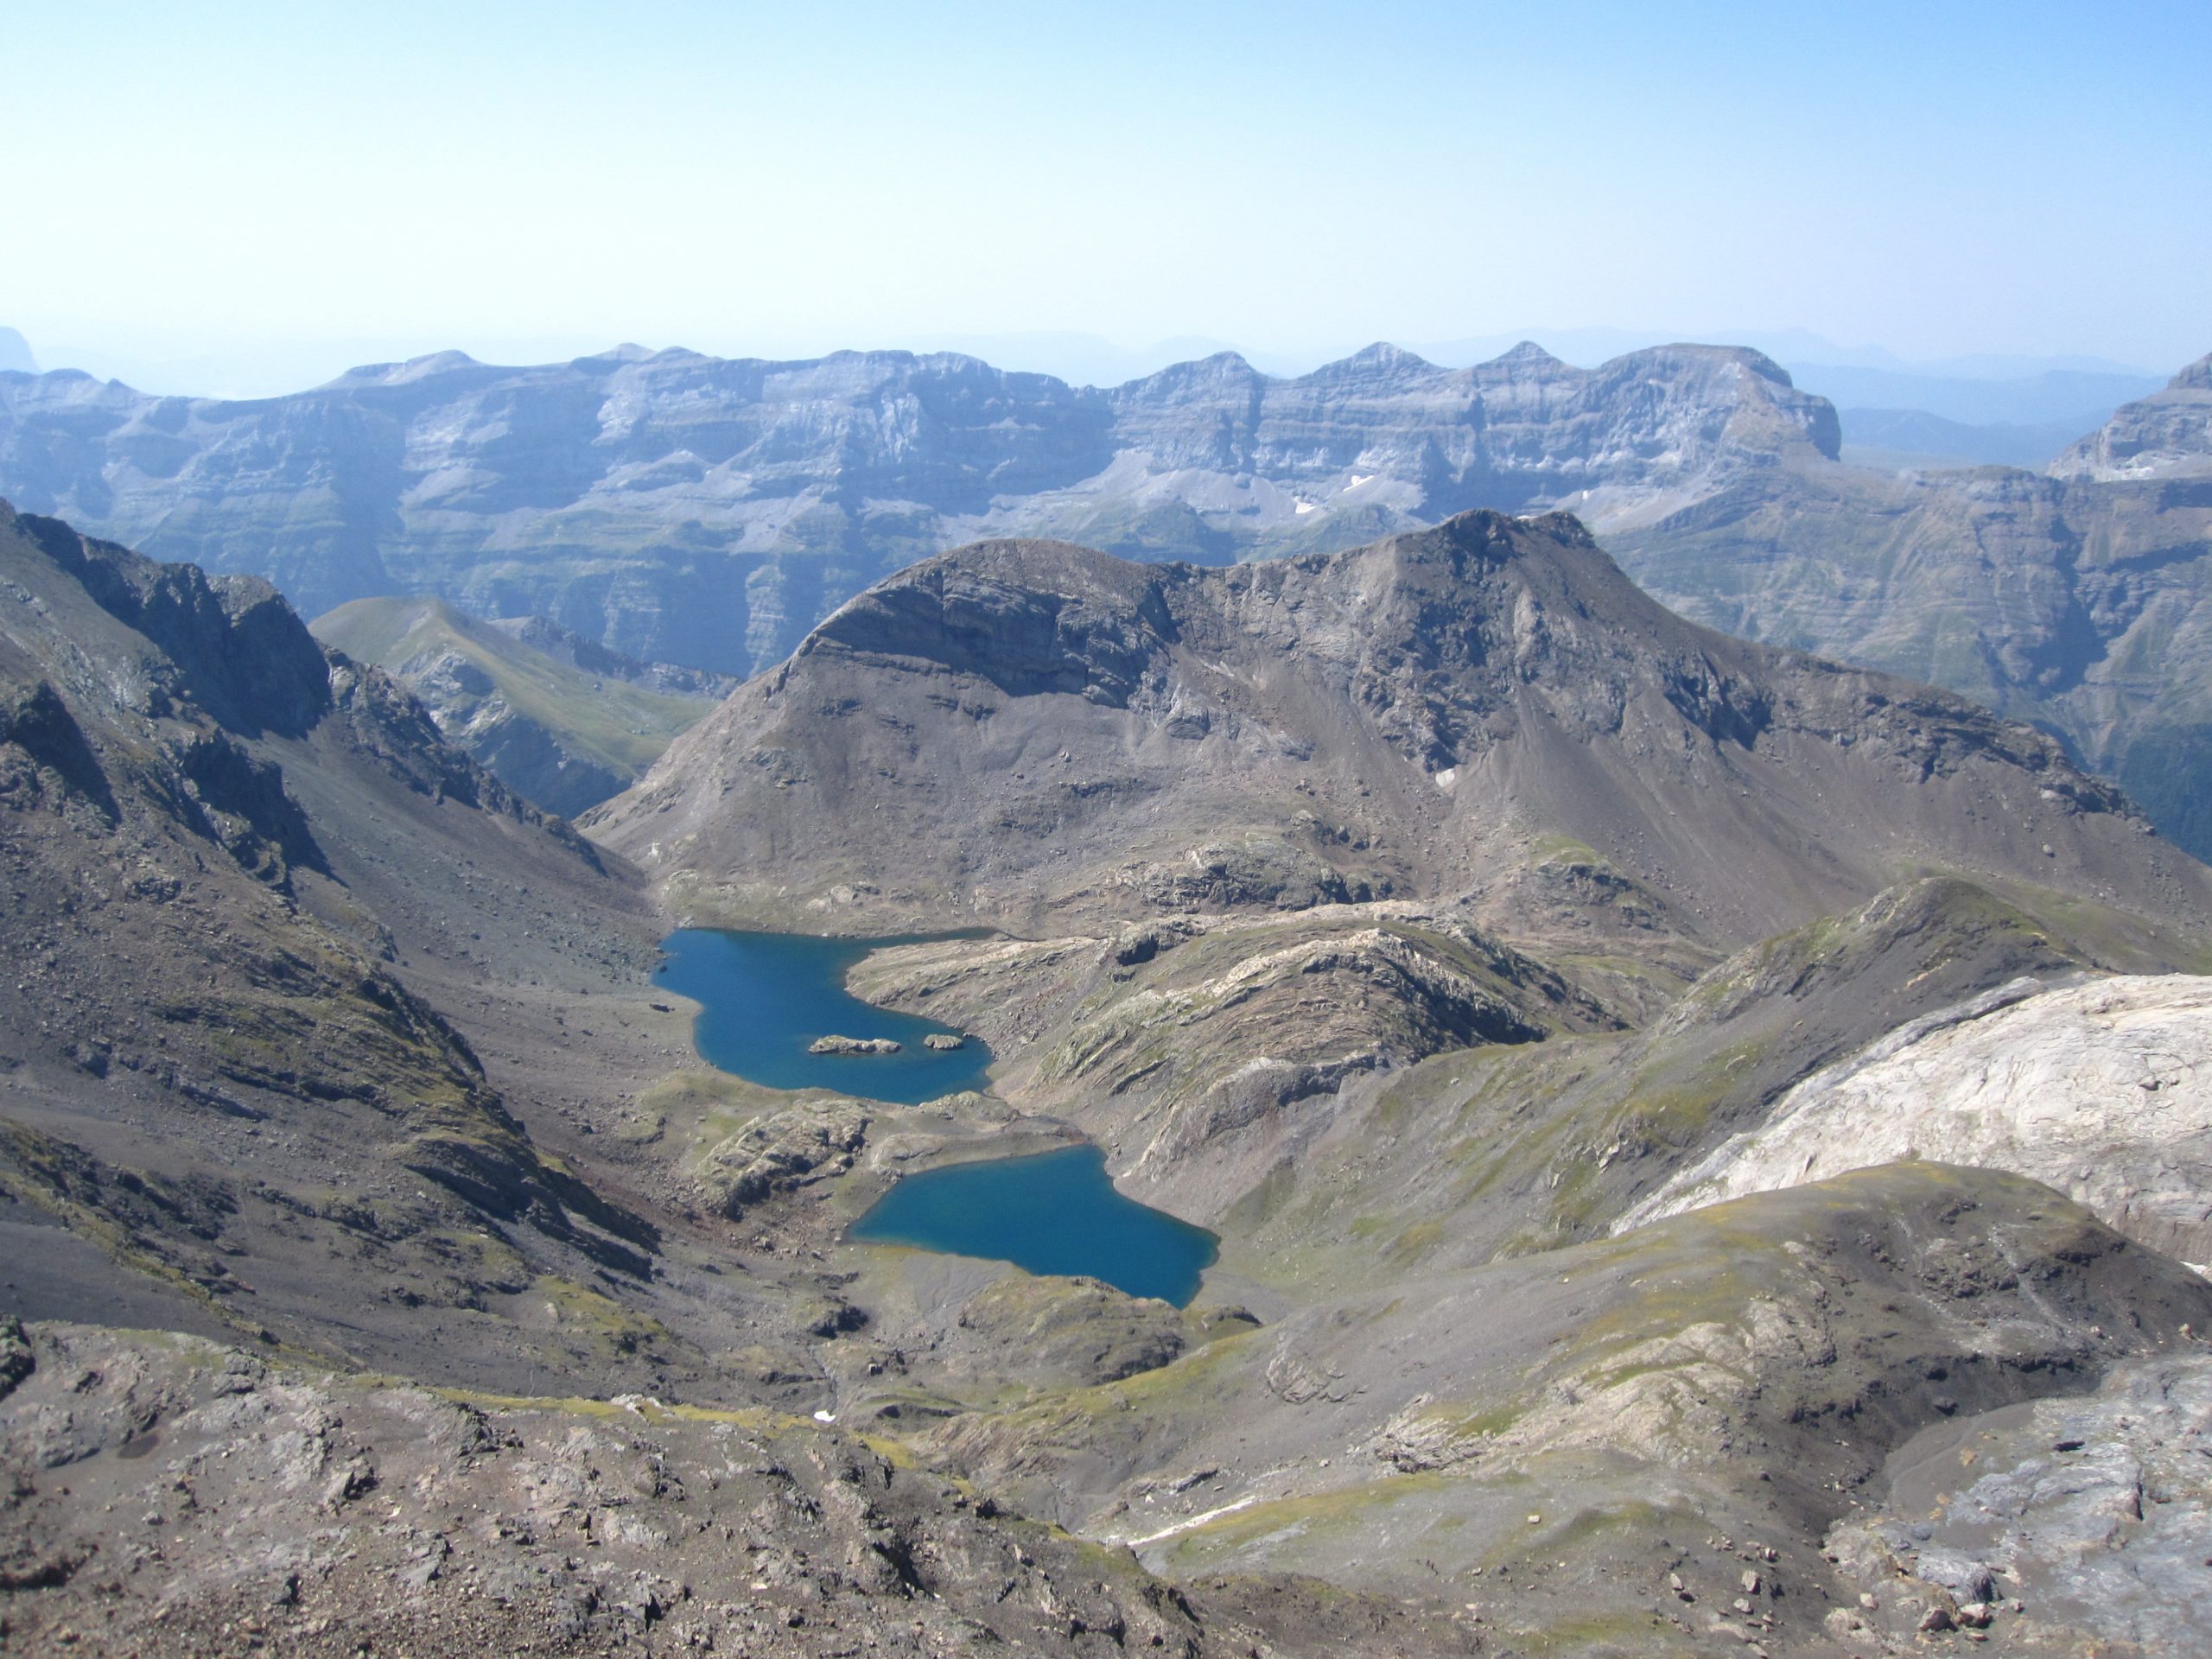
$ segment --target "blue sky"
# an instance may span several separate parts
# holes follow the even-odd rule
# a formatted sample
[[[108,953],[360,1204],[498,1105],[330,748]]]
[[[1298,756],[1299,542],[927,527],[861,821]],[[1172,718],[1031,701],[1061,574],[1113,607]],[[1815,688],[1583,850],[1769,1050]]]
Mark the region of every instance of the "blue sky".
[[[11,5],[0,101],[0,189],[12,234],[0,311],[49,362],[69,347],[143,360],[456,344],[488,355],[582,350],[621,339],[757,354],[1070,331],[1135,345],[1192,335],[1291,359],[1385,338],[1421,343],[1545,327],[1656,329],[1702,336],[1792,327],[1924,360],[1974,353],[2088,353],[2164,369],[2212,346],[2212,7],[2202,4],[1814,6],[499,5]]]

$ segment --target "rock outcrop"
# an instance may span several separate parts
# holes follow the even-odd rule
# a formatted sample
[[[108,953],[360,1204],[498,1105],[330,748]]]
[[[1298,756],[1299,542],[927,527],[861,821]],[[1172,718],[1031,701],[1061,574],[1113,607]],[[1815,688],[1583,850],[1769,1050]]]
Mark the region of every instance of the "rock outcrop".
[[[1827,1528],[1923,1429],[2048,1393],[2055,1376],[2089,1382],[2107,1365],[2185,1354],[2212,1306],[2212,1284],[2118,1236],[2050,1190],[2016,1177],[1924,1164],[1870,1171],[1681,1216],[1617,1239],[1343,1293],[1173,1363],[1115,1400],[1103,1389],[950,1422],[934,1439],[957,1467],[1072,1526],[1128,1542],[1154,1569],[1188,1574],[1312,1571],[1376,1587],[1451,1581],[1504,1647],[1597,1624],[1649,1640],[1661,1606],[1683,1613],[1686,1635],[1793,1653],[1831,1653],[1823,1616],[1846,1586],[1818,1552]],[[1220,1473],[1191,1501],[1147,1503],[1171,1475],[1198,1469]],[[2045,1605],[2038,1613],[2063,1631],[2068,1610]]]
[[[2116,976],[2056,989],[2025,979],[1908,1024],[1859,1055],[1804,1080],[1782,1098],[1758,1128],[1737,1135],[1620,1220],[1616,1231],[1704,1204],[1837,1175],[1847,1170],[1915,1158],[2010,1170],[2056,1186],[2134,1238],[2193,1262],[2212,1262],[2212,979],[2196,976]]]
[[[902,1045],[898,1040],[888,1039],[859,1039],[836,1034],[829,1034],[815,1039],[809,1046],[808,1052],[812,1054],[829,1056],[852,1056],[886,1055],[901,1052]]]

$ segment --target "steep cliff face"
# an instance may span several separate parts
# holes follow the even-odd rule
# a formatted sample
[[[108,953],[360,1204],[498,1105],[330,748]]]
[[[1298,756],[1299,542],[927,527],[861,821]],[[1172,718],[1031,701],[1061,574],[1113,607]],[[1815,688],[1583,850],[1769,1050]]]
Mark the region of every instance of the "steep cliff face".
[[[1701,500],[1652,520],[1613,523],[1605,543],[1641,584],[1669,605],[1713,626],[1925,679],[2059,734],[2075,754],[2128,788],[2165,831],[2195,853],[2212,852],[2212,499],[2209,372],[2202,362],[2183,372],[2167,391],[2126,408],[2044,474],[1995,467],[1891,476],[1821,462],[1739,475]]]
[[[453,353],[354,372],[308,393],[247,403],[151,397],[75,373],[0,376],[0,485],[19,500],[168,556],[268,576],[309,613],[371,594],[442,594],[480,615],[539,614],[637,657],[744,671],[773,664],[842,599],[899,565],[981,535],[1066,535],[1137,556],[1209,559],[1341,546],[1477,505],[1514,509],[1580,497],[1585,512],[1693,499],[1740,469],[1837,452],[1834,411],[1754,352],[1694,346],[1638,353],[1586,372],[1526,346],[1494,363],[1452,372],[1382,345],[1298,379],[1274,380],[1225,355],[1103,392],[950,356],[849,353],[808,363],[736,361],[631,347],[564,365],[505,370]]]
[[[1916,865],[2035,878],[2149,913],[2202,912],[2206,872],[2158,842],[2121,797],[2070,766],[2054,742],[1937,692],[1710,633],[1669,614],[1629,582],[1571,518],[1524,522],[1480,512],[1351,552],[1217,569],[1139,565],[1059,543],[987,543],[925,563],[868,591],[820,626],[785,666],[753,682],[677,744],[640,785],[594,816],[594,834],[640,861],[678,907],[711,917],[864,913],[1034,925],[1044,917],[1463,897],[1499,917],[1588,908],[1551,894],[1568,863],[1712,944],[1741,944],[1866,896]]]
[[[2087,477],[2107,482],[2146,479],[2212,476],[2212,353],[2182,369],[2163,391],[2120,409],[2107,424],[2060,456],[2049,469],[2055,477]]]

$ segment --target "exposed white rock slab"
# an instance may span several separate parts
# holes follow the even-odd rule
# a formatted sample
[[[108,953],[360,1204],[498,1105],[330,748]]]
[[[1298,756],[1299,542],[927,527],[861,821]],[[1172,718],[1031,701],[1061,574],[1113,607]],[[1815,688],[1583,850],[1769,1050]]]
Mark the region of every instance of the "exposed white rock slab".
[[[1824,1179],[1853,1169],[1914,1158],[2000,1168],[2046,1181],[2138,1239],[2196,1262],[2212,1256],[2212,976],[2115,976],[2055,989],[2027,978],[1897,1030],[1857,1056],[1807,1078],[1784,1096],[1764,1126],[1735,1136],[1620,1219],[1615,1231],[1738,1196]]]

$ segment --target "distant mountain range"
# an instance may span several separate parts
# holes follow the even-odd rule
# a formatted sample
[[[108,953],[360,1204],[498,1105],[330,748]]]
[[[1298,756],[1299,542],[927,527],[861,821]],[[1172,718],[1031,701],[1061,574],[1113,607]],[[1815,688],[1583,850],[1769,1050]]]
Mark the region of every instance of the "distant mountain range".
[[[155,397],[72,372],[0,377],[0,493],[167,557],[268,575],[310,614],[366,595],[438,594],[484,615],[541,614],[632,657],[743,673],[780,659],[818,620],[873,579],[946,546],[990,534],[1058,535],[1134,556],[1208,562],[1347,546],[1476,506],[1521,511],[1566,505],[1596,519],[1667,513],[1785,457],[1834,457],[1840,437],[1834,410],[1757,353],[1703,346],[1640,352],[1586,372],[1527,345],[1474,369],[1446,370],[1378,345],[1295,380],[1270,379],[1233,354],[1215,355],[1103,392],[953,355],[846,353],[804,363],[736,361],[635,348],[531,369],[493,368],[454,353],[357,371],[310,392],[250,403]]]
[[[1953,421],[1916,408],[1847,408],[1839,411],[1844,438],[1844,458],[1855,463],[1890,470],[1925,469],[1984,465],[1999,465],[2041,469],[2087,431],[2099,426],[2112,411],[2101,410],[2062,420],[2036,423],[1972,423]]]
[[[1707,625],[1939,683],[2044,727],[2137,794],[2183,845],[2212,852],[2212,497],[2206,497],[2203,365],[2120,412],[2050,468],[1904,471],[1843,465],[1843,441],[1870,417],[1802,391],[1770,359],[1742,348],[1688,345],[1636,352],[1585,371],[1527,344],[1477,367],[1451,370],[1380,344],[1299,378],[1274,379],[1226,353],[1101,391],[951,354],[855,353],[782,364],[627,348],[561,365],[500,369],[454,353],[357,371],[315,391],[250,403],[154,397],[73,372],[0,375],[0,493],[167,556],[270,577],[310,613],[362,597],[435,594],[480,616],[539,616],[632,657],[741,676],[783,658],[813,625],[877,578],[948,546],[989,536],[1054,537],[1134,557],[1214,563],[1342,549],[1472,509],[1573,512],[1651,593]],[[2054,400],[2085,395],[2088,376],[2051,372],[2040,381]],[[1897,416],[1882,448],[1913,449],[1930,435]]]
[[[1791,362],[1793,381],[1846,409],[1907,409],[1968,426],[2021,425],[2078,422],[2076,434],[2097,425],[2121,404],[2153,393],[2164,384],[2163,377],[2130,372],[2046,370],[2025,376],[1994,377],[1935,374],[1910,370]]]

